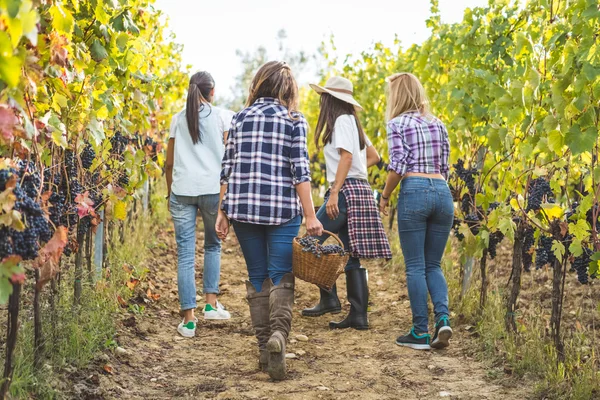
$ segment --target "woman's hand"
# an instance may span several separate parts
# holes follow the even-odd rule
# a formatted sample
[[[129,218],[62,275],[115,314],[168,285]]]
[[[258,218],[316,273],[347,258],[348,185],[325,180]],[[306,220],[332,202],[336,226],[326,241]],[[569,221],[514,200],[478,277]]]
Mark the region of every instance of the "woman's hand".
[[[338,192],[330,192],[329,199],[328,197],[326,208],[326,212],[329,218],[333,220],[335,220],[339,215],[339,211],[338,202],[339,196]]]
[[[215,227],[218,236],[221,240],[225,240],[228,234],[229,230],[229,220],[227,216],[224,211],[220,210],[219,209]]]
[[[310,236],[321,236],[323,232],[323,227],[320,221],[314,215],[306,218],[306,226],[307,234]]]
[[[388,213],[387,208],[389,204],[389,198],[385,199],[381,194],[379,201],[379,210],[383,215],[388,216]]]

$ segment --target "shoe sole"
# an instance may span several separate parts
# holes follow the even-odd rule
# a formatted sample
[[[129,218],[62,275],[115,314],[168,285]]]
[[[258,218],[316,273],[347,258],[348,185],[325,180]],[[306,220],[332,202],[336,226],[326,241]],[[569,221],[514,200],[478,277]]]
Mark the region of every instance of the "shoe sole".
[[[328,313],[333,314],[337,314],[341,313],[341,308],[339,309],[333,309],[322,311],[315,313],[307,313],[304,311],[302,311],[302,316],[307,317],[318,317],[324,315]]]
[[[449,341],[452,336],[453,333],[451,328],[449,327],[442,327],[438,333],[438,335],[436,339],[432,342],[431,347],[435,349],[441,349],[445,348],[449,346]]]
[[[284,350],[281,344],[278,339],[272,337],[267,344],[267,350],[269,353],[269,360],[267,368],[267,372],[272,379],[277,381],[286,379],[286,362],[285,357]]]
[[[180,331],[182,330],[177,329],[178,333],[183,337],[187,338],[191,338],[195,337],[195,332],[190,334],[191,333],[187,333]]]
[[[403,343],[396,341],[395,343],[400,346],[405,347],[406,347],[417,350],[431,350],[431,346],[429,345],[416,344],[408,343]]]
[[[231,319],[231,315],[230,317],[218,317],[220,316],[214,317],[210,317],[204,316],[204,320],[227,320]]]

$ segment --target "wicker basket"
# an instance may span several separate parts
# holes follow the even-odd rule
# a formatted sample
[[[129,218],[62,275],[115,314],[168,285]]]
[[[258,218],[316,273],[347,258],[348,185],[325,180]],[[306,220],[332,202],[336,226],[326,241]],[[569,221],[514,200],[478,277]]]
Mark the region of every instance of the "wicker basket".
[[[307,282],[312,283],[325,290],[330,291],[335,283],[338,277],[344,272],[344,268],[348,261],[350,255],[329,254],[318,257],[312,253],[303,251],[302,245],[298,242],[299,238],[297,236],[293,242],[293,272],[296,277]],[[344,246],[339,237],[331,232],[324,230],[323,232],[336,239],[343,248]]]

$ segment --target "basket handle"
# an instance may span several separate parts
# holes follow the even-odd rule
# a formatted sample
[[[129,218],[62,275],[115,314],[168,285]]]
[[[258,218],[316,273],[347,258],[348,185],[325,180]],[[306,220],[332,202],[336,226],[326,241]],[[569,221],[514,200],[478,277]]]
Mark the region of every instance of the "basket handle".
[[[343,249],[345,247],[343,243],[339,237],[335,234],[329,231],[325,230],[323,230],[323,233],[325,233],[337,240],[337,241]],[[303,236],[306,237],[310,235],[306,234]]]

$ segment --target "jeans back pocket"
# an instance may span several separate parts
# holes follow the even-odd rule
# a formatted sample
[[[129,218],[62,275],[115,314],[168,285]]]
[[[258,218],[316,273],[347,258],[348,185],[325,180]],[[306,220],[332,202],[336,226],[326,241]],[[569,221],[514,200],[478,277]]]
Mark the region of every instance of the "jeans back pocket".
[[[429,204],[431,191],[424,189],[421,190],[411,189],[401,190],[398,201],[398,209],[402,211],[406,214],[417,214],[426,216],[429,212]]]

